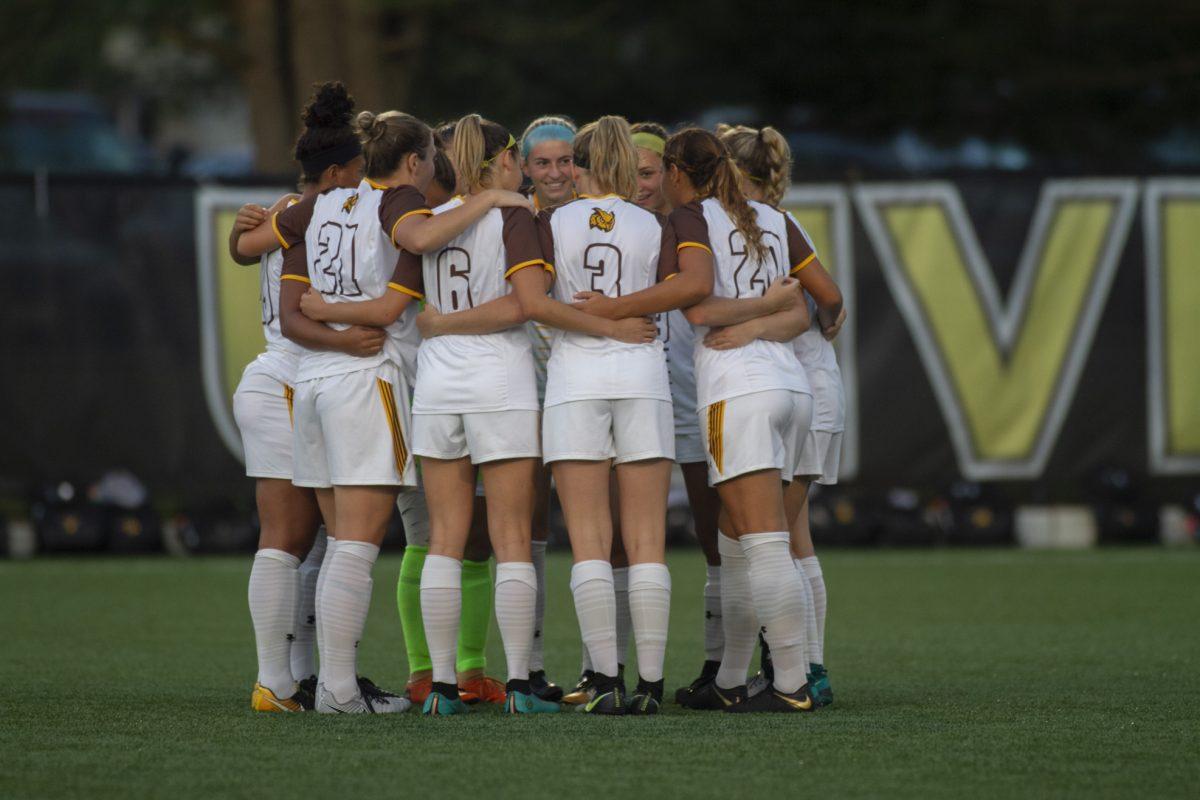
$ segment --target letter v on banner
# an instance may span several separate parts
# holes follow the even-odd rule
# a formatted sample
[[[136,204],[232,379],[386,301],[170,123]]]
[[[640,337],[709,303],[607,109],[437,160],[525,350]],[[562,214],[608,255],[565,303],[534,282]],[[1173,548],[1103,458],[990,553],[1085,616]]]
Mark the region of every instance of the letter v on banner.
[[[956,188],[944,182],[897,185],[868,185],[855,189],[856,204],[894,297],[914,339],[949,427],[962,474],[973,479],[1034,479],[1041,475],[1073,397],[1130,228],[1137,197],[1136,180],[1050,180],[1041,193],[1007,302],[1002,305],[994,277]]]

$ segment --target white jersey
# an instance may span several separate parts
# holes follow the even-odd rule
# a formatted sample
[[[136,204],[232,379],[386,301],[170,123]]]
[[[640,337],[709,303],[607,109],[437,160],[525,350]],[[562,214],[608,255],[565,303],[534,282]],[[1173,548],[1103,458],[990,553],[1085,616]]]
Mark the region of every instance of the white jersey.
[[[553,294],[561,302],[572,303],[577,292],[593,290],[614,298],[647,289],[657,282],[663,241],[663,223],[652,213],[615,195],[591,198],[584,196],[542,214],[540,224],[548,227],[553,240],[553,261],[556,277]],[[555,330],[549,362],[545,406],[583,400],[644,398],[671,401],[671,396],[663,343],[631,344],[576,332]]]
[[[281,329],[278,310],[283,260],[283,249],[277,249],[262,256],[260,262],[260,294],[261,318],[266,348],[253,362],[252,367],[287,385],[295,384],[300,355],[304,348],[283,336]]]
[[[316,196],[304,234],[307,256],[309,281],[328,303],[363,302],[383,297],[395,270],[397,250],[380,220],[380,205],[385,195],[385,188],[364,179],[355,189],[333,189]],[[411,376],[415,370],[414,356],[419,337],[415,324],[417,308],[412,303],[396,321],[385,328],[387,336],[383,349],[376,356],[358,357],[335,351],[304,350],[300,360],[297,382],[371,368],[390,360]],[[329,322],[331,328],[346,330],[349,325]]]
[[[805,292],[805,296],[812,326],[792,341],[794,351],[805,370],[810,382],[814,399],[812,430],[837,433],[844,431],[845,405],[841,375],[834,345],[823,336],[817,316],[817,306],[814,299]],[[809,234],[789,211],[788,215],[799,230],[815,254],[815,247]]]
[[[675,227],[682,248],[691,240],[704,236],[708,240],[694,243],[711,248],[714,260],[714,296],[727,298],[762,297],[772,282],[790,273],[786,215],[767,205],[750,201],[763,233],[763,244],[768,248],[765,259],[760,260],[749,253],[743,236],[717,200],[710,197],[699,204],[706,230],[693,236],[690,228]],[[790,344],[757,339],[740,348],[722,351],[709,348],[702,342],[709,328],[698,325],[695,330],[695,362],[698,407],[702,408],[716,402],[747,394],[779,389],[811,394],[810,383]],[[672,218],[695,214],[695,203],[674,211]]]
[[[695,331],[681,310],[675,309],[657,316],[657,321],[660,339],[663,343],[667,361],[671,398],[674,409],[674,423],[677,434],[700,431],[697,416],[697,398],[694,357],[695,343]]]
[[[523,325],[502,331],[483,335],[445,335],[422,341],[418,353],[418,374],[413,401],[413,414],[454,414],[539,409],[531,344]],[[504,297],[512,291],[507,277],[525,266],[544,267],[532,216],[524,209],[494,209],[445,246],[420,258],[420,276],[410,275],[403,285],[420,293],[443,314],[453,314]],[[440,213],[463,204],[462,198],[455,198],[434,211]],[[408,285],[416,278],[421,287]]]

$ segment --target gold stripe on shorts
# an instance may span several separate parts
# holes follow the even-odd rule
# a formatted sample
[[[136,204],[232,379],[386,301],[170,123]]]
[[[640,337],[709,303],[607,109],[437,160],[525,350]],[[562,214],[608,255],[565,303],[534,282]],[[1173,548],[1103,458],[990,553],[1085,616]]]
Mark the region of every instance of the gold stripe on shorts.
[[[384,408],[392,438],[394,456],[399,475],[403,476],[408,458],[408,454],[399,417],[397,412],[393,387],[391,383],[377,377],[377,385]]]
[[[709,453],[719,474],[723,474],[723,423],[726,401],[720,401],[710,405],[707,412],[708,436]]]
[[[290,425],[291,424],[294,429],[294,415],[293,411],[294,399],[294,388],[284,383],[284,397],[288,408]]]

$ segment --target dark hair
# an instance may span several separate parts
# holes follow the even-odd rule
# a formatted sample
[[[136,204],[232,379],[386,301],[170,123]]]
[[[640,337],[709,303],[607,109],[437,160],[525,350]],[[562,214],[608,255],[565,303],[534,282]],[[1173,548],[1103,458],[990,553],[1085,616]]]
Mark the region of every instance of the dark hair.
[[[358,113],[356,123],[363,140],[363,151],[365,158],[365,175],[374,178],[384,178],[395,172],[409,153],[416,153],[422,161],[427,157],[427,151],[433,140],[432,131],[424,122],[406,113],[398,111],[388,111],[378,114],[368,111]]]
[[[718,200],[745,238],[748,250],[760,260],[767,254],[763,240],[763,232],[757,221],[757,214],[749,204],[740,187],[740,173],[727,147],[713,132],[693,127],[680,131],[667,140],[664,150],[664,165],[674,165],[688,176],[701,198],[713,197]]]
[[[433,126],[434,135],[441,145],[448,148],[452,145],[454,136],[455,122],[442,122]]]
[[[442,147],[438,147],[435,154],[433,180],[448,193],[453,195],[457,185],[457,178],[452,161]]]
[[[656,122],[649,121],[637,122],[630,127],[633,134],[642,133],[648,133],[660,137],[665,141],[669,135],[667,129],[662,125]]]
[[[357,134],[351,122],[355,102],[342,83],[334,81],[314,85],[315,91],[301,114],[305,128],[296,141],[294,152],[294,158],[304,166],[303,177],[305,182],[317,182],[324,170],[333,164],[344,164],[356,157],[361,150]]]

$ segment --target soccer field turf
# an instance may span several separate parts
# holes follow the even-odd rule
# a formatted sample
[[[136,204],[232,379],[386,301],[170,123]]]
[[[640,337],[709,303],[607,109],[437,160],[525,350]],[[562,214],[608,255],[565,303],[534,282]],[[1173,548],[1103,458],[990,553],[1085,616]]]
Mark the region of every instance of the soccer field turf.
[[[658,718],[597,718],[574,713],[513,719],[489,709],[461,718],[254,715],[249,709],[255,654],[245,597],[250,558],[47,559],[26,563],[0,562],[0,632],[3,690],[0,706],[0,797],[188,797],[657,796],[786,797],[903,796],[1193,796],[1200,779],[1200,554],[1157,550],[1110,550],[1084,553],[962,552],[829,552],[822,557],[830,593],[827,658],[837,703],[817,714],[748,716],[682,711],[670,703]],[[671,553],[674,593],[666,682],[669,692],[693,678],[702,660],[699,600],[704,568],[698,552]],[[386,688],[399,690],[407,673],[393,595],[400,559],[389,555],[375,567],[375,597],[360,653],[361,670]],[[547,627],[547,670],[558,683],[572,683],[579,668],[579,640],[568,586],[569,558],[551,555]],[[490,672],[503,676],[503,657],[493,625]]]

